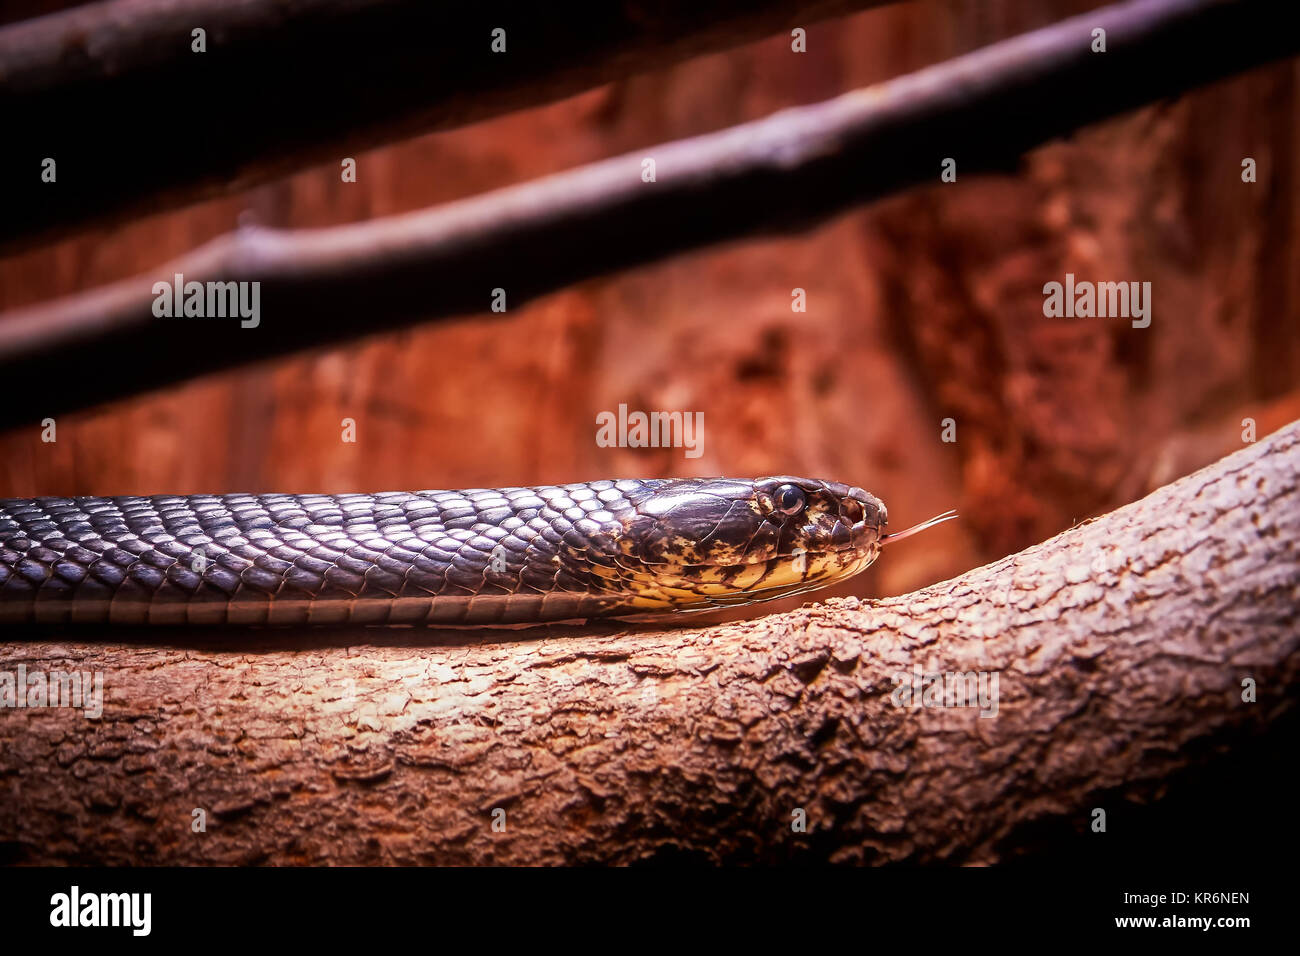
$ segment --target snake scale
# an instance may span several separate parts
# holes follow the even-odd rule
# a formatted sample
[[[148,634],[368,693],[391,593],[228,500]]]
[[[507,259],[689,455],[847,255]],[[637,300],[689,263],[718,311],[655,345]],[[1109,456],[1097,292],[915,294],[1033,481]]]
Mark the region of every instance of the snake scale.
[[[860,488],[818,479],[777,476],[755,479],[623,479],[537,487],[353,494],[247,494],[128,497],[49,497],[0,499],[0,622],[9,624],[232,625],[370,624],[375,625],[496,626],[707,610],[805,592],[856,574],[876,560],[883,543],[936,523],[938,518],[897,535],[884,535],[887,513],[883,503]]]

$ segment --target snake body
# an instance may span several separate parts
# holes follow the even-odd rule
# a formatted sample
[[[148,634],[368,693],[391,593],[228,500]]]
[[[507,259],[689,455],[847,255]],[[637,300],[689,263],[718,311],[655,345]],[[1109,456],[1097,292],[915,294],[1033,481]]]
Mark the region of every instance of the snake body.
[[[700,479],[606,480],[542,487],[351,494],[247,494],[129,497],[51,497],[0,499],[0,622],[147,625],[251,625],[356,624],[493,626],[703,610],[800,593],[855,574],[877,558],[886,517],[883,503],[859,488],[822,480],[780,476],[750,480]]]

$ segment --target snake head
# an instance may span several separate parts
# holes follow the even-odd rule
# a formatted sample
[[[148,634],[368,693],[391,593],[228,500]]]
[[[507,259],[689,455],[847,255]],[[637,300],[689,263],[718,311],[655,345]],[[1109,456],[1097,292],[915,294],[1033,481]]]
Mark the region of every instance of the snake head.
[[[638,597],[642,606],[694,609],[758,601],[819,587],[862,571],[878,556],[887,513],[882,502],[862,489],[835,482],[789,476],[771,476],[748,481],[731,479],[684,479],[646,483],[641,494],[630,496],[633,509],[623,520],[625,533],[619,538],[621,586]]]

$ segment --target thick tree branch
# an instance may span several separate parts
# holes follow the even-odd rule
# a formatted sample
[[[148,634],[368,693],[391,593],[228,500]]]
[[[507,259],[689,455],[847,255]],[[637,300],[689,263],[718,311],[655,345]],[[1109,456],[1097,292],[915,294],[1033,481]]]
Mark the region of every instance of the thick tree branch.
[[[159,209],[251,186],[311,163],[333,161],[394,140],[553,100],[626,76],[887,0],[727,0],[711,3],[570,0],[542,5],[508,0],[488,4],[382,0],[108,0],[0,29],[0,116],[4,116],[7,148],[0,152],[5,214],[0,219],[0,247],[50,238],[75,226]],[[58,188],[42,182],[38,174],[45,156],[58,162]],[[492,52],[492,30],[506,30],[505,53]],[[192,30],[206,30],[206,52],[194,52]]]
[[[1105,794],[1142,795],[1214,751],[1248,741],[1290,708],[1300,686],[1300,422],[1136,503],[1016,555],[915,593],[879,601],[839,600],[741,623],[706,628],[570,634],[544,640],[384,631],[228,636],[223,642],[169,646],[93,643],[71,631],[0,649],[0,670],[103,669],[107,701],[99,721],[56,709],[0,710],[0,847],[16,862],[622,862],[675,854],[710,860],[987,861],[998,859],[1026,828],[1065,818],[1083,829]],[[914,669],[998,675],[997,716],[982,719],[974,709],[899,707],[894,679]],[[810,832],[792,833],[792,812],[805,811]],[[1257,683],[1258,703],[1241,700],[1246,677]],[[190,829],[196,807],[207,812],[207,832]],[[492,830],[496,809],[505,809],[505,832]]]
[[[938,177],[943,157],[956,158],[960,175],[1004,164],[1030,147],[1095,120],[1300,49],[1300,33],[1275,29],[1266,4],[1249,0],[1137,0],[1077,17],[886,84],[705,136],[663,145],[431,210],[328,229],[288,232],[252,228],[220,238],[182,259],[130,280],[0,317],[0,379],[7,383],[0,428],[168,383],[217,368],[335,342],[429,318],[485,311],[496,287],[505,289],[510,307],[584,278],[751,233],[804,227],[855,203]],[[179,273],[188,281],[260,281],[260,325],[244,329],[238,320],[156,319],[154,285]],[[1107,29],[1107,53],[1092,53],[1092,29]],[[643,158],[655,159],[657,182],[642,182]]]

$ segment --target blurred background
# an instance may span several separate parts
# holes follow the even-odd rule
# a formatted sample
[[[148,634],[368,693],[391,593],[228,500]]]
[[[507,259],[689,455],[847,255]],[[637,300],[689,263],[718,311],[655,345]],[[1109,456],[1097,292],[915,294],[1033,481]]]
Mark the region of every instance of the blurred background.
[[[807,234],[731,244],[575,286],[525,306],[358,340],[354,345],[241,368],[58,419],[57,443],[43,443],[38,423],[0,433],[0,496],[290,491],[342,492],[556,483],[605,477],[801,474],[858,483],[887,501],[895,530],[955,506],[963,517],[902,545],[838,593],[901,593],[1020,549],[1134,498],[1242,446],[1242,418],[1253,417],[1260,436],[1300,416],[1300,199],[1296,125],[1298,65],[1289,61],[1120,117],[1030,153],[1018,171],[923,188],[846,214]],[[793,55],[787,34],[609,85],[564,101],[358,155],[357,183],[341,183],[337,161],[238,195],[97,230],[0,259],[0,310],[23,306],[143,272],[247,221],[277,227],[317,227],[419,209],[669,140],[707,132],[889,78],[1093,7],[1089,2],[939,1],[899,4],[808,27],[807,54]],[[1042,286],[1070,272],[1080,279],[1152,282],[1153,323],[1140,331],[1122,319],[1045,319]],[[703,455],[687,459],[681,449],[599,448],[595,417],[623,403],[631,409],[703,412]],[[4,21],[62,5],[28,0],[4,5]],[[1258,161],[1258,183],[1241,182],[1243,158]],[[806,289],[807,312],[791,312],[791,289]],[[356,420],[356,443],[341,441],[343,418]],[[955,420],[956,442],[941,441],[943,419]]]

